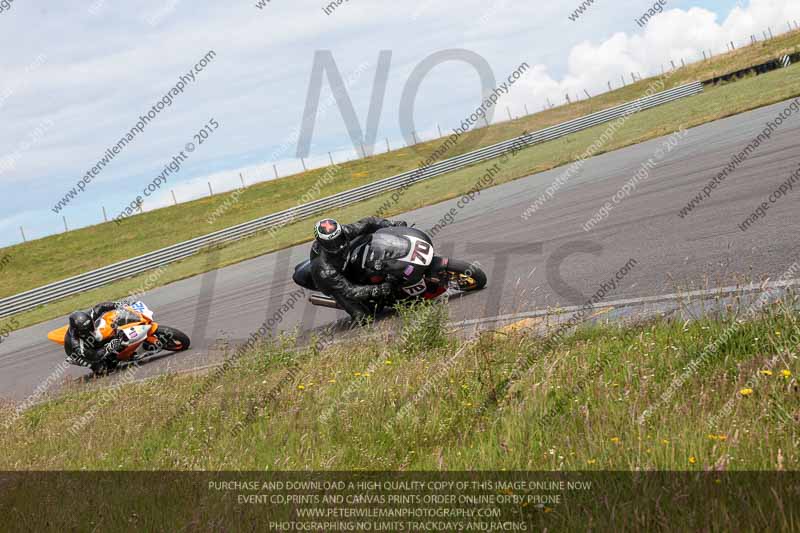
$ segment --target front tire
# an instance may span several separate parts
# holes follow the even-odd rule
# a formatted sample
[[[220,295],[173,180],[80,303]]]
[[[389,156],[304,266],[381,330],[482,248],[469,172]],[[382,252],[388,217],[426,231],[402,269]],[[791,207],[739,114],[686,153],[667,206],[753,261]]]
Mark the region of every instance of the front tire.
[[[164,350],[175,352],[181,352],[189,349],[191,342],[189,337],[179,330],[164,326],[160,326],[156,332],[155,335]]]
[[[446,272],[450,275],[450,282],[452,287],[464,292],[469,292],[483,289],[487,283],[487,276],[477,263],[468,263],[465,261],[454,259],[450,259],[446,268]]]

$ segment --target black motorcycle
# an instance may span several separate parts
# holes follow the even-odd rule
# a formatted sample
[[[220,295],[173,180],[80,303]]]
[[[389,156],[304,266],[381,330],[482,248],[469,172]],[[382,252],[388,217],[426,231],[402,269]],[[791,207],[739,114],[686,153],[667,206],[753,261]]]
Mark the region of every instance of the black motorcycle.
[[[378,230],[374,233],[356,238],[351,244],[343,273],[351,282],[363,285],[378,284],[388,281],[395,287],[393,301],[376,302],[379,307],[388,306],[399,301],[423,298],[429,299],[439,297],[449,289],[461,292],[469,292],[483,289],[487,282],[487,277],[478,263],[471,263],[435,255],[432,239],[421,230],[411,227],[392,227]],[[317,291],[310,272],[310,260],[306,260],[295,267],[294,279],[297,284],[313,291]],[[316,292],[308,300],[314,305],[342,309],[333,298]]]

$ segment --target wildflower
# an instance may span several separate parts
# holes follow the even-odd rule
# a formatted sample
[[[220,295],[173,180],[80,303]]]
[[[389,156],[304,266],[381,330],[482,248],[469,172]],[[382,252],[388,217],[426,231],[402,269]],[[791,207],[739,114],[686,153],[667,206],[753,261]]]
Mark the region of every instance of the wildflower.
[[[596,460],[594,459],[589,459],[588,461],[587,459],[587,464],[590,464],[591,465],[596,463]]]
[[[791,371],[785,369],[781,371],[782,376],[786,378],[790,377],[792,375]]]
[[[356,372],[354,374],[356,377],[360,377],[361,376],[361,372]]]
[[[302,384],[301,384],[296,387],[300,390],[304,390],[305,388],[306,387]]]
[[[616,437],[610,438],[611,442],[615,443],[615,444],[620,442],[620,438]]]
[[[752,395],[753,391],[753,389],[751,388],[744,388],[739,391],[742,396],[748,396]]]
[[[759,373],[766,376],[772,376],[773,374],[774,373],[770,370],[760,370]]]
[[[386,365],[392,365],[392,361],[388,359],[385,362]]]
[[[669,440],[665,439],[663,439],[661,440],[662,444],[669,444]]]
[[[719,435],[709,434],[708,437],[712,440],[726,441],[727,440],[727,436],[725,435]]]
[[[332,379],[328,380],[328,383],[336,383],[336,380],[335,379]]]
[[[696,463],[696,459],[695,456],[690,456],[688,462],[693,465]]]

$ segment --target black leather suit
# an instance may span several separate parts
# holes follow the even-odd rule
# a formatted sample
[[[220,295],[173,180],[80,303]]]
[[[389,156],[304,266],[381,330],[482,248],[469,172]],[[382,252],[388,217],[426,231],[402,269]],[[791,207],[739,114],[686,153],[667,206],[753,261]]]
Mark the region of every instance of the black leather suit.
[[[67,332],[64,345],[66,355],[70,358],[77,364],[88,367],[104,359],[107,354],[106,346],[110,340],[97,342],[93,335],[86,338],[79,338],[70,328]],[[94,322],[105,313],[118,308],[119,304],[112,302],[103,302],[86,311]]]
[[[333,297],[342,308],[357,322],[362,322],[374,313],[374,309],[368,304],[380,295],[381,287],[377,285],[361,285],[353,283],[344,276],[343,272],[347,253],[340,256],[329,254],[315,242],[311,251],[311,262],[310,266],[311,276],[317,289],[327,295]],[[351,224],[343,224],[342,229],[349,242],[360,236],[373,233],[379,229],[395,226],[395,223],[385,219],[374,217],[368,217]]]

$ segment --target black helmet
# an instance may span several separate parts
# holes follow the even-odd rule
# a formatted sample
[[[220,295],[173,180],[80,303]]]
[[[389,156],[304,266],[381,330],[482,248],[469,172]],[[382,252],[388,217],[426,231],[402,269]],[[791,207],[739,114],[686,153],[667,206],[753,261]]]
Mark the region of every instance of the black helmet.
[[[324,219],[316,223],[314,229],[315,237],[321,248],[330,254],[337,255],[343,254],[348,248],[348,240],[340,224],[336,221],[332,219]]]
[[[80,338],[85,338],[90,336],[94,330],[94,324],[90,316],[85,312],[80,311],[71,314],[69,318],[69,325],[71,330]]]

